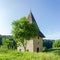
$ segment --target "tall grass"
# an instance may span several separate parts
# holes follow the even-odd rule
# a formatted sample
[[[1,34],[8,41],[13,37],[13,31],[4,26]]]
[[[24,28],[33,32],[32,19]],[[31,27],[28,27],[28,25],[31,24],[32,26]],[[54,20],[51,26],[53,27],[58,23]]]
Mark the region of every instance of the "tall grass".
[[[44,52],[43,54],[43,52],[39,53],[33,52],[35,53],[31,52],[19,52],[15,50],[4,50],[4,52],[0,50],[0,60],[60,60],[60,55],[59,55],[52,53],[48,53]]]

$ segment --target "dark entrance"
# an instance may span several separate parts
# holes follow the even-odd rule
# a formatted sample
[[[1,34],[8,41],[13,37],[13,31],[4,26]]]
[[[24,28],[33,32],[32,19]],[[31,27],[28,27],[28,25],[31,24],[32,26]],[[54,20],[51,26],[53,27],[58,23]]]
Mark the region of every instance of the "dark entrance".
[[[37,48],[37,52],[39,52],[39,48]]]

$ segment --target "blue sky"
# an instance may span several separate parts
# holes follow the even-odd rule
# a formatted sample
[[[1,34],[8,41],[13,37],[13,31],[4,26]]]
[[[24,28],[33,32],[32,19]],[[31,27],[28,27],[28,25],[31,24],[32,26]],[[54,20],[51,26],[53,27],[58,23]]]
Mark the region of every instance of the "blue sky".
[[[0,34],[3,35],[7,35],[11,34],[11,28],[12,30],[11,22],[14,20],[20,19],[21,17],[26,16],[27,17],[30,11],[31,10],[34,16],[39,27],[42,32],[46,37],[48,39],[60,39],[60,0],[0,0]]]

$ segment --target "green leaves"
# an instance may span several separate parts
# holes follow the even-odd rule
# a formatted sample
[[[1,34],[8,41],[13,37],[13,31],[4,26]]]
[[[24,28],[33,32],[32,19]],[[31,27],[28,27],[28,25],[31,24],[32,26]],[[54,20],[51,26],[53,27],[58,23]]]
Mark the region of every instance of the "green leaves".
[[[60,47],[60,40],[55,40],[53,44],[53,47],[56,48]]]
[[[12,34],[15,39],[16,40],[22,42],[20,43],[24,43],[24,40],[30,40],[30,38],[33,38],[37,36],[38,34],[38,30],[39,32],[38,26],[37,28],[35,21],[34,23],[30,23],[28,19],[25,17],[24,17],[20,19],[12,22]]]

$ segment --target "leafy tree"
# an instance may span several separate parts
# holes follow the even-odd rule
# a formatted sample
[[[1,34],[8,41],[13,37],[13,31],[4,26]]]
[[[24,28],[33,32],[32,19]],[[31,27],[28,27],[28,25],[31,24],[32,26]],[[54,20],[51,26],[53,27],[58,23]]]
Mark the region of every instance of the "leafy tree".
[[[53,42],[55,41],[52,40],[44,39],[43,42],[44,51],[46,51],[51,48],[52,48]]]
[[[2,40],[2,46],[4,46],[6,48],[8,44],[8,40],[9,41],[7,37],[3,37]]]
[[[24,17],[20,19],[12,22],[12,34],[16,41],[16,42],[20,42],[19,41],[23,44],[23,46],[26,51],[26,41],[29,40],[31,39],[29,38],[33,38],[37,36],[38,34],[38,29],[35,23],[29,23],[28,19],[25,17]]]
[[[16,49],[16,44],[14,40],[13,39],[9,39],[9,37],[3,37],[2,39],[2,43],[3,45],[2,46],[6,47],[4,48],[12,49]]]
[[[53,47],[56,48],[60,47],[60,40],[55,40],[53,44]]]

